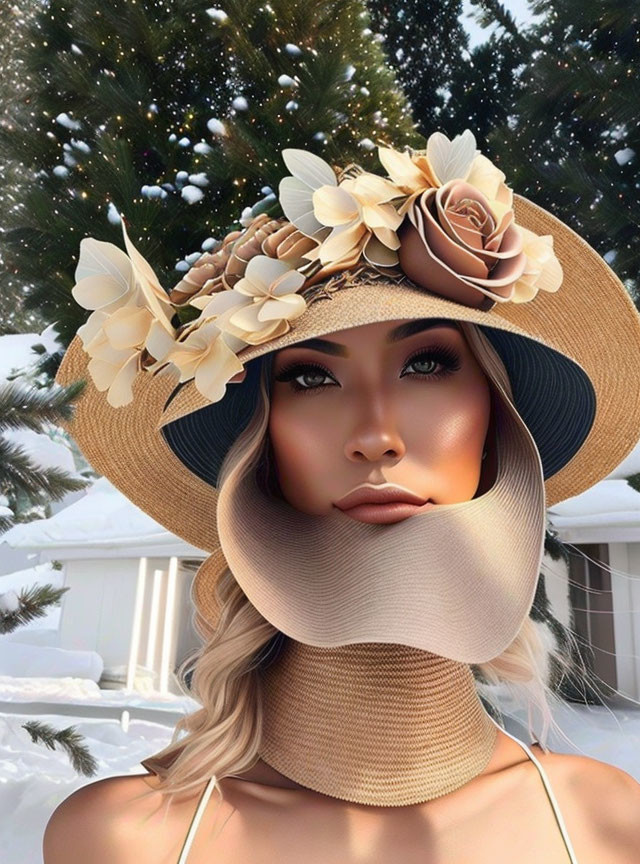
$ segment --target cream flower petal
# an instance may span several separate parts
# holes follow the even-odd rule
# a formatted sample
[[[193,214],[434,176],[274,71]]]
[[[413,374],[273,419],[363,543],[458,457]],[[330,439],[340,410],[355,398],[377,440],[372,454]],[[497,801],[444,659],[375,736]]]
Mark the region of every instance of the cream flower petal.
[[[245,297],[245,303],[250,298],[262,296],[266,293],[266,287],[263,282],[256,279],[250,279],[245,276],[238,281],[232,290]]]
[[[513,212],[512,207],[499,200],[494,198],[495,199],[488,199],[492,211],[495,216],[498,223],[508,214]]]
[[[505,211],[512,209],[513,201],[513,192],[505,185],[506,175],[498,168],[483,154],[477,154],[473,160],[466,181],[484,194],[490,201],[493,207],[495,201],[504,206]],[[497,206],[494,208],[498,216]]]
[[[178,342],[165,359],[173,363],[180,371],[180,383],[193,377],[197,366],[209,349],[212,341],[220,335],[221,331],[217,324],[212,321],[208,321],[190,331],[182,341]]]
[[[218,325],[218,321],[213,319],[203,322],[191,336],[191,341],[195,344],[199,344],[205,349],[211,344],[212,340],[220,335],[221,329]]]
[[[97,390],[102,392],[108,390],[115,376],[118,367],[113,364],[108,363],[98,358],[91,358],[87,365],[87,369]]]
[[[548,292],[556,292],[562,284],[563,274],[562,267],[553,250],[554,239],[552,235],[536,235],[529,231],[518,226],[525,236],[525,246],[524,250],[529,262],[533,262],[541,271],[537,284],[539,288]]]
[[[408,189],[418,191],[425,187],[425,178],[422,172],[417,167],[412,160],[409,154],[405,152],[400,152],[393,149],[379,146],[378,151],[379,160],[393,181],[398,185]]]
[[[169,335],[164,328],[158,321],[154,319],[147,334],[144,347],[148,350],[149,354],[158,361],[164,360],[165,356],[172,350],[176,343],[174,335]]]
[[[85,349],[91,358],[104,361],[106,363],[120,367],[129,357],[132,350],[138,350],[135,348],[124,348],[126,349],[115,348],[108,340],[103,331],[100,331]]]
[[[137,358],[139,353],[136,349],[117,352],[113,351],[108,357],[92,357],[87,366],[97,390],[103,391],[109,388],[118,372],[123,366],[133,358]]]
[[[103,323],[109,318],[109,315],[99,310],[95,310],[89,317],[86,322],[77,329],[77,333],[81,340],[86,351],[88,343],[90,343],[102,330]]]
[[[197,297],[192,298],[188,301],[186,305],[190,305],[201,310],[202,310],[211,302],[213,298],[219,296],[217,295],[222,294],[225,292],[217,292],[213,295],[202,294]]]
[[[186,349],[178,349],[170,353],[165,359],[175,365],[180,372],[179,383],[183,383],[191,379],[195,374],[196,368],[203,354],[195,349],[190,350]]]
[[[229,332],[223,329],[220,338],[222,338],[234,353],[237,353],[249,344],[244,340]]]
[[[368,204],[372,205],[384,203],[404,195],[403,191],[390,181],[380,176],[366,172],[357,176],[351,180],[344,181],[343,185],[347,185],[347,190],[357,197],[362,204]]]
[[[249,333],[260,329],[260,321],[258,316],[262,303],[259,301],[247,305],[241,308],[228,318],[231,324]]]
[[[525,273],[514,285],[514,292],[510,300],[515,303],[522,303],[531,301],[538,294],[538,288],[534,286],[535,280],[527,281],[527,277]]]
[[[258,345],[272,340],[288,332],[291,328],[289,323],[286,319],[282,319],[269,325],[264,325],[261,330],[252,332],[247,337],[251,344]]]
[[[266,293],[270,285],[276,280],[291,270],[290,265],[285,261],[262,255],[257,255],[249,261],[245,273],[245,278],[261,288],[261,293]]]
[[[125,220],[121,216],[121,221],[126,248],[133,265],[141,290],[144,295],[147,304],[155,316],[170,334],[173,330],[169,320],[173,312],[168,295],[163,290],[154,271],[146,260],[131,242],[126,229]]]
[[[207,318],[216,315],[221,315],[229,309],[248,302],[246,295],[237,290],[237,285],[232,289],[227,289],[208,296],[197,298],[199,302],[190,304],[202,309],[202,317]]]
[[[217,402],[224,396],[229,379],[243,370],[243,365],[235,354],[219,336],[214,339],[209,351],[199,364],[195,373],[195,386],[203,396],[213,402]]]
[[[400,245],[400,241],[395,231],[383,226],[379,228],[377,227],[373,229],[374,236],[386,247],[391,250],[397,250]]]
[[[399,226],[403,219],[391,204],[371,205],[362,206],[362,221],[370,228],[386,228],[394,232]]]
[[[283,211],[287,219],[299,229],[306,236],[311,237],[324,227],[315,217],[312,198],[313,194],[313,189],[295,177],[283,177],[279,184],[279,200]]]
[[[108,403],[116,408],[130,403],[133,399],[132,385],[139,371],[139,352],[135,352],[131,358],[123,365],[117,373],[108,391],[107,398]]]
[[[555,255],[544,262],[542,273],[540,275],[537,284],[540,290],[553,293],[557,291],[561,286],[563,281],[563,272],[561,264]],[[551,242],[552,238],[549,234]]]
[[[304,275],[296,270],[292,269],[283,274],[272,282],[269,293],[273,296],[280,296],[291,293],[292,294],[298,291],[304,285],[305,281]]]
[[[322,186],[313,193],[313,204],[315,216],[323,224],[333,227],[343,224],[355,218],[358,214],[358,204],[352,195],[342,187]]]
[[[149,284],[161,290],[162,290],[156,275],[151,266],[133,244],[128,235],[124,218],[121,218],[121,222],[126,249],[133,265],[138,274],[145,277]]]
[[[408,195],[404,202],[399,206],[398,211],[398,215],[404,219],[405,214],[410,209],[413,204],[415,200],[427,186],[426,185],[418,190]]]
[[[215,318],[215,323],[227,339],[228,343],[233,350],[237,350],[233,344],[234,340],[242,340],[245,345],[249,344],[246,338],[247,334],[245,330],[232,324],[230,320],[240,307],[233,307]],[[245,305],[253,305],[253,301],[249,300]]]
[[[284,333],[288,332],[291,328],[288,318],[284,317],[279,317],[276,319],[261,323],[260,329],[257,329],[247,336],[248,340],[253,344],[261,344],[271,340]]]
[[[381,267],[392,266],[398,264],[398,254],[383,243],[373,234],[364,246],[363,253],[364,258],[370,263]]]
[[[76,283],[72,289],[71,293],[75,301],[85,309],[96,310],[119,301],[124,301],[129,291],[129,285],[124,285],[122,281],[106,274],[87,276]]]
[[[307,305],[305,300],[301,295],[295,294],[290,294],[274,299],[268,299],[262,304],[257,316],[259,321],[275,320],[285,318],[289,320],[293,320],[303,314]]]
[[[331,233],[319,248],[319,257],[322,264],[326,264],[332,261],[341,259],[350,253],[353,247],[357,245],[363,234],[368,233],[365,225],[361,222],[357,220],[352,223],[334,228]]]
[[[337,185],[337,178],[332,168],[325,160],[313,153],[298,148],[286,148],[281,151],[284,163],[292,174],[313,189],[316,189],[323,185]]]
[[[88,277],[97,276],[108,276],[122,286],[122,295],[135,287],[135,278],[131,261],[124,251],[110,242],[101,241],[91,237],[81,239],[79,258],[75,273],[75,281],[79,282]]]
[[[108,340],[114,348],[123,349],[138,347],[144,343],[153,319],[150,311],[145,308],[123,307],[110,316],[103,326],[103,330]]]
[[[436,132],[429,136],[427,143],[426,155],[441,185],[453,179],[466,179],[472,162],[476,154],[476,140],[470,129],[465,129],[463,133],[456,135],[452,141],[444,133]]]
[[[103,350],[111,349],[112,350],[102,328],[100,328],[95,334],[93,338],[84,344],[84,349],[90,357],[99,356]]]
[[[514,302],[526,302],[534,297],[538,290],[542,290],[553,293],[560,288],[563,278],[563,270],[553,250],[553,235],[544,235],[540,236],[518,224],[517,228],[523,236],[523,250],[527,259],[525,270],[515,286]]]

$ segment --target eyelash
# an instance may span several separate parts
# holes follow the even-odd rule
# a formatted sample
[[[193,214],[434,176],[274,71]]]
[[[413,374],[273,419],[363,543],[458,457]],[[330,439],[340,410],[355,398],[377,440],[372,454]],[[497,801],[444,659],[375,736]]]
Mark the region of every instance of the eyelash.
[[[411,377],[417,377],[433,379],[444,377],[458,370],[461,364],[457,353],[449,347],[439,346],[431,348],[418,350],[408,358],[403,369],[419,359],[439,362],[443,368],[439,371],[434,373],[414,373]],[[310,386],[304,386],[294,380],[310,370],[332,377],[331,373],[322,365],[315,363],[307,363],[295,362],[283,368],[275,377],[276,381],[289,382],[292,390],[302,393],[320,390],[333,385],[325,384]]]

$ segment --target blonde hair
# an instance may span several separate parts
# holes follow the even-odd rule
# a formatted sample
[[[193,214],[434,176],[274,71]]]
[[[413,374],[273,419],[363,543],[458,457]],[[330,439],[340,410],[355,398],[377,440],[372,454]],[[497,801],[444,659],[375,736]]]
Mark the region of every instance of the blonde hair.
[[[247,599],[229,569],[225,568],[220,574],[215,592],[220,617],[214,626],[201,615],[194,603],[193,624],[204,644],[184,660],[175,674],[184,693],[200,702],[200,709],[180,719],[174,729],[171,741],[164,749],[142,761],[142,765],[160,778],[156,789],[170,800],[175,795],[198,793],[204,782],[215,777],[215,790],[221,795],[218,779],[245,773],[258,761],[263,716],[260,671],[276,658],[287,637],[268,622]],[[564,674],[576,678],[575,662],[566,659],[573,654],[580,659],[580,652],[567,651],[566,643],[546,645],[539,627],[528,615],[511,645],[499,656],[485,663],[471,665],[481,697],[489,713],[498,721],[503,717],[500,702],[491,691],[498,685],[507,690],[515,701],[528,705],[528,731],[534,737],[534,713],[537,708],[542,715],[542,729],[536,737],[544,750],[550,727],[566,738],[553,717],[551,703],[564,701],[555,693]],[[269,401],[269,378],[273,354],[262,357],[260,377],[257,405],[251,420],[233,444],[225,458],[218,481],[219,488],[233,474],[255,470],[258,481],[273,494],[279,493],[268,431]],[[498,355],[478,326],[465,323],[461,328],[477,357],[479,342],[492,356],[492,369],[511,397],[508,375]],[[576,640],[571,631],[558,624],[566,633],[566,641]],[[584,666],[578,674],[586,680],[590,675]]]

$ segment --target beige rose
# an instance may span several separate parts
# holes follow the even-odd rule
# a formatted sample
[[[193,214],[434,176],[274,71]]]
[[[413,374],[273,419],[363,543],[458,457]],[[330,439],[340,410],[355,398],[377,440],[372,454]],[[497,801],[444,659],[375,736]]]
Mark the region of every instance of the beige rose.
[[[525,270],[527,259],[523,249],[523,235],[514,222],[514,212],[504,206],[494,207],[483,193],[466,181],[454,179],[437,188],[427,189],[415,199],[398,233],[400,239],[399,260],[402,271],[421,287],[459,303],[476,308],[489,309],[497,302],[512,300],[516,284]]]
[[[430,135],[425,149],[400,152],[388,147],[378,146],[379,158],[394,183],[408,195],[397,211],[403,215],[410,209],[416,197],[425,189],[438,188],[452,180],[464,180],[486,196],[490,200],[493,214],[499,218],[504,210],[512,209],[513,193],[505,183],[506,175],[476,148],[475,135],[468,129],[451,140],[440,131]]]

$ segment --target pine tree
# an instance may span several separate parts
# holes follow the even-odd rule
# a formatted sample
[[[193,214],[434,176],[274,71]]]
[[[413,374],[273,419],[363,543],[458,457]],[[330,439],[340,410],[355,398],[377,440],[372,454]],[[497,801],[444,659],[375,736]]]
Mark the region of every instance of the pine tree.
[[[389,61],[394,67],[412,108],[418,131],[426,138],[435,130],[455,135],[449,101],[451,97],[450,87],[459,65],[468,66],[469,53],[468,49],[469,37],[459,18],[463,0],[369,0],[373,28],[385,49]]]
[[[452,69],[451,84],[451,98],[447,107],[455,129],[471,128],[476,136],[481,150],[493,160],[493,154],[490,144],[491,136],[496,130],[512,123],[517,115],[518,100],[525,89],[523,75],[535,47],[535,40],[531,33],[518,28],[509,13],[497,16],[498,29],[483,43],[474,47],[470,54],[468,62],[460,62]],[[491,0],[477,0],[477,5],[484,8],[479,10],[477,17],[481,25],[486,26],[492,22],[492,15],[485,7],[492,9],[496,4]]]
[[[29,84],[24,68],[24,55],[27,48],[28,25],[40,6],[39,0],[24,0],[10,4],[4,0],[0,0],[0,54],[0,85],[2,89],[2,98],[0,108],[0,130],[10,130],[15,124],[16,111],[22,110],[29,91]],[[47,325],[37,309],[26,310],[22,301],[22,288],[17,282],[0,291],[0,335],[17,332],[41,331]],[[0,211],[3,215],[0,221],[0,237],[5,216],[12,207],[19,206],[19,190],[23,178],[24,168],[18,160],[0,159]],[[0,244],[0,272],[5,271],[6,267]]]
[[[34,382],[26,387],[27,376],[14,376],[14,379],[0,386],[0,535],[14,522],[24,522],[50,515],[48,509],[50,500],[59,500],[69,492],[83,489],[88,485],[87,480],[73,477],[63,470],[51,467],[42,469],[28,455],[22,446],[8,440],[2,433],[11,430],[28,429],[41,434],[71,415],[72,405],[84,388],[84,382],[77,382],[67,387],[58,387],[54,390]],[[12,590],[0,592],[0,634],[11,633],[19,627],[46,614],[50,607],[59,605],[67,587],[57,588],[49,584],[36,584],[19,592]],[[86,776],[93,776],[98,765],[74,727],[59,729],[38,721],[31,721],[22,726],[31,736],[31,740],[54,750],[57,745],[66,751],[74,768]]]
[[[163,5],[152,0],[69,3],[51,0],[35,17],[24,62],[29,89],[10,127],[0,128],[0,161],[20,162],[23,180],[9,207],[2,246],[7,265],[0,277],[0,293],[23,289],[25,308],[38,308],[47,322],[55,321],[65,347],[88,315],[71,297],[80,240],[89,234],[122,246],[119,212],[128,218],[131,239],[154,268],[162,284],[170,289],[199,255],[238,223],[243,206],[275,207],[277,182],[288,172],[279,153],[285,146],[302,147],[332,159],[379,168],[374,142],[419,143],[406,102],[378,43],[367,31],[368,14],[361,0],[310,0],[304,3],[225,0],[224,9],[191,0]]]
[[[384,47],[411,104],[417,130],[426,138],[434,131],[442,131],[451,138],[468,128],[473,131],[481,147],[489,132],[507,121],[523,85],[519,79],[519,72],[531,53],[532,43],[529,35],[517,28],[512,16],[492,0],[470,0],[477,8],[475,16],[483,27],[498,22],[500,31],[492,34],[486,42],[469,50],[469,38],[461,17],[463,8],[461,0],[369,0],[373,27],[378,31]]]
[[[0,516],[0,532],[5,531],[14,521],[25,522],[50,515],[46,509],[50,501],[60,501],[67,493],[84,489],[88,485],[87,480],[71,476],[65,471],[56,467],[41,468],[29,457],[24,447],[9,440],[1,433],[11,430],[27,429],[42,433],[51,425],[70,418],[73,404],[85,386],[83,382],[76,382],[66,387],[48,388],[26,387],[17,380],[0,386],[0,496],[7,502],[3,507],[11,512]]]
[[[623,0],[566,0],[562,5],[546,0],[536,0],[530,5],[535,14],[545,16],[532,32],[532,51],[522,78],[523,85],[510,122],[491,132],[488,140],[497,161],[518,192],[558,215],[600,252],[625,283],[633,298],[639,303],[640,252],[639,185],[637,181],[638,154],[640,150],[640,86],[637,79],[638,45],[640,41],[640,12]]]

